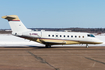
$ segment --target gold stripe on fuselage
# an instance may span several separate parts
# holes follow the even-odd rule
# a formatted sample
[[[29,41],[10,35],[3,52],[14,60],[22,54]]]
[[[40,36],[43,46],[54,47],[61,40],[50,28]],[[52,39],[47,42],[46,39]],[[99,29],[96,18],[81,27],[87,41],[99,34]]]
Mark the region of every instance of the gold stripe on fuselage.
[[[43,43],[44,42],[45,43],[49,42],[50,44],[80,44],[80,42],[77,42],[77,41],[63,40],[63,39],[62,40],[59,40],[59,39],[40,39],[40,40]],[[43,42],[42,41],[43,41]]]
[[[64,45],[69,44],[101,44],[101,42],[92,42],[84,41],[86,42],[82,41],[75,41],[69,40],[57,39],[41,39],[41,38],[37,41],[41,43],[46,43],[49,42],[49,43],[54,45],[55,43],[55,45],[58,44],[66,44]],[[42,41],[43,41],[44,42],[42,42]]]

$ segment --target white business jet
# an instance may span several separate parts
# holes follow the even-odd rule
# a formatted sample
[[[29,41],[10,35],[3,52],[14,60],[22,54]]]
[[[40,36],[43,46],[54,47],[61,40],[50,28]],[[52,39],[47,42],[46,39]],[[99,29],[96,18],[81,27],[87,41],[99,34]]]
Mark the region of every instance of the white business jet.
[[[52,44],[53,45],[61,45],[76,44],[86,44],[87,49],[88,48],[88,44],[99,44],[103,43],[102,41],[96,38],[95,37],[93,34],[81,32],[69,32],[65,31],[67,32],[52,31],[43,31],[45,30],[39,31],[34,31],[26,28],[25,26],[21,21],[17,15],[6,15],[8,16],[4,16],[1,18],[7,19],[9,23],[12,30],[12,34],[19,37],[34,41],[44,44],[45,44],[45,47],[50,48]]]

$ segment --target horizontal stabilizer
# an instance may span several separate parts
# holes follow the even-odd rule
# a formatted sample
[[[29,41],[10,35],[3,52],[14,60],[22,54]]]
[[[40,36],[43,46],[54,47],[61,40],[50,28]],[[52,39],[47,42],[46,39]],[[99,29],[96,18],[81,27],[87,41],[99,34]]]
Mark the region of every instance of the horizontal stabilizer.
[[[2,18],[7,19],[9,21],[20,21],[20,20],[17,15],[10,15],[6,16],[2,16]]]

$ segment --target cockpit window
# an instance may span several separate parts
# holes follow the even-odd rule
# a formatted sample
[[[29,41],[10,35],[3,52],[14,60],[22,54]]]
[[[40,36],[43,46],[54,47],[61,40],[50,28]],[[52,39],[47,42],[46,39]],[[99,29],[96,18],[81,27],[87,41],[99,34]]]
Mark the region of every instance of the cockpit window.
[[[87,36],[90,37],[96,37],[92,34],[88,34]]]

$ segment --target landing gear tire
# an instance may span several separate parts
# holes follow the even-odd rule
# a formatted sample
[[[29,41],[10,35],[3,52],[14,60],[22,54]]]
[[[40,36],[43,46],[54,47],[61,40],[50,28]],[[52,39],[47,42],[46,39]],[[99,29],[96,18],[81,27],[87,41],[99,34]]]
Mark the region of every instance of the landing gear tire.
[[[87,43],[86,46],[87,49],[89,47]]]
[[[46,44],[48,45],[44,46],[47,48],[51,48],[51,45]]]

